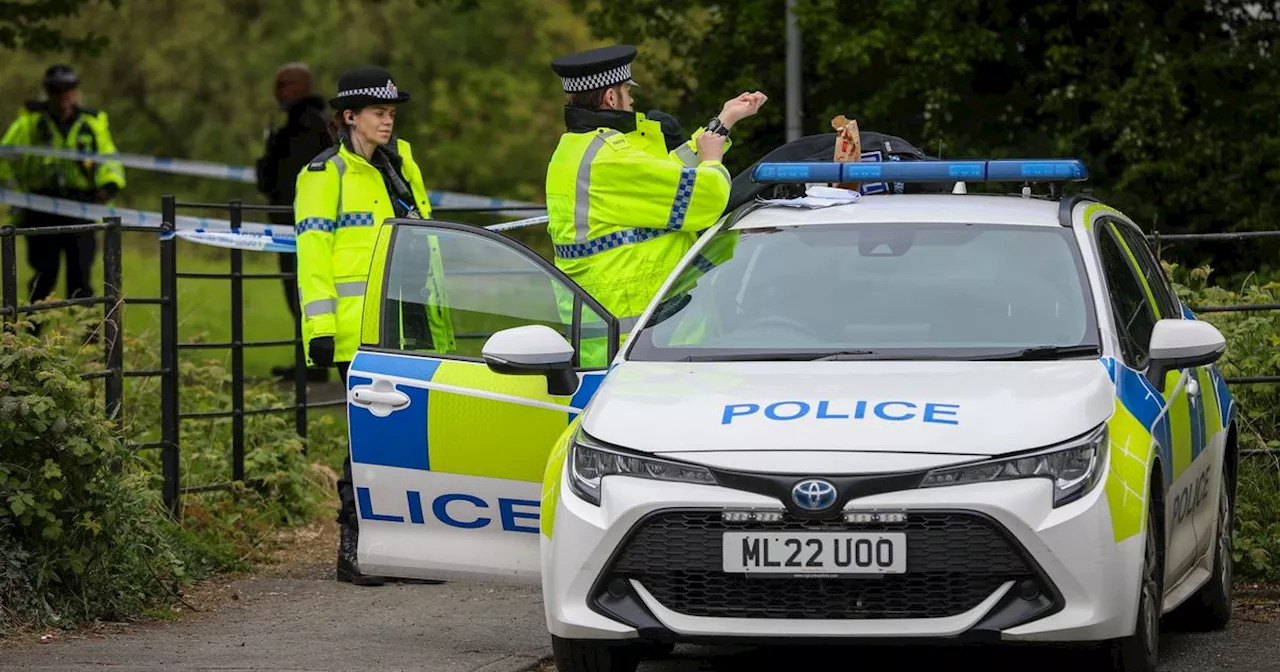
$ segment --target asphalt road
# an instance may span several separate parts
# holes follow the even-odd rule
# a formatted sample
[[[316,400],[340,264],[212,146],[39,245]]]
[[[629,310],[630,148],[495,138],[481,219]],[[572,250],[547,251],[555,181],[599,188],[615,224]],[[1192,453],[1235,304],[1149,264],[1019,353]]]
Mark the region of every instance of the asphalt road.
[[[377,588],[360,588],[328,580],[328,568],[319,566],[307,578],[256,578],[227,584],[205,612],[179,621],[131,625],[119,632],[78,637],[59,636],[46,643],[30,642],[0,649],[0,670],[214,670],[263,671],[418,670],[437,672],[514,672],[532,669],[555,670],[546,660],[550,652],[537,589],[458,583],[439,585],[389,585]],[[1095,670],[1096,659],[1085,653],[1052,648],[856,648],[824,649],[680,647],[670,658],[644,663],[642,672],[669,672],[813,669],[858,669],[870,664],[880,669],[945,669],[972,662],[986,672],[1009,670],[1042,672]],[[1257,623],[1237,618],[1226,632],[1207,634],[1166,634],[1162,641],[1164,669],[1170,672],[1246,672],[1280,670],[1280,623]]]

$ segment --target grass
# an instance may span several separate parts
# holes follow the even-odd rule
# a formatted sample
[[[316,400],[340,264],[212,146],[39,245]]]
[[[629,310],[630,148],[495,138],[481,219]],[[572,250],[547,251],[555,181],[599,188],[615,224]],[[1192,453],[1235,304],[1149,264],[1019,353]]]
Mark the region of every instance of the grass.
[[[229,342],[231,338],[231,292],[229,280],[179,278],[178,283],[179,341]],[[249,279],[244,283],[244,336],[247,341],[269,341],[291,339],[295,334],[285,297],[283,281],[278,279]],[[154,298],[160,296],[159,241],[156,235],[128,231],[123,236],[122,265],[125,297]],[[225,273],[230,271],[230,250],[180,240],[176,241],[179,272]],[[249,347],[245,352],[245,373],[252,378],[269,378],[273,367],[293,365],[293,346]],[[124,315],[125,334],[159,346],[160,307],[134,305]],[[243,267],[245,273],[279,273],[276,253],[243,251]],[[545,257],[550,255],[550,242],[543,227],[534,227],[505,234],[529,246]],[[26,262],[26,238],[17,236],[18,279],[20,303],[24,303],[32,271]],[[182,352],[182,358],[218,358],[230,366],[231,354],[228,350],[189,350]],[[507,219],[469,213],[452,213],[449,220],[484,225]],[[94,291],[101,294],[103,284],[101,234],[98,252],[91,275]],[[54,296],[49,299],[65,298],[66,294],[64,258]]]
[[[178,283],[179,341],[229,342],[231,338],[231,286],[229,280],[179,278]],[[291,316],[285,299],[283,281],[278,279],[250,279],[244,281],[244,336],[247,341],[284,340],[294,336]],[[159,249],[158,237],[143,233],[125,233],[122,255],[123,293],[126,297],[153,298],[160,296]],[[178,240],[178,268],[180,272],[224,273],[230,271],[230,250]],[[245,369],[247,377],[270,378],[272,367],[292,365],[293,346],[246,348]],[[160,307],[134,305],[127,308],[123,318],[126,335],[159,345]],[[244,271],[248,273],[279,273],[277,254],[245,251],[243,255]],[[20,303],[24,303],[31,271],[26,262],[25,239],[19,235],[17,242],[19,290]],[[230,366],[231,354],[229,350],[184,350],[182,358],[220,358]],[[101,252],[91,274],[93,289],[101,295],[103,284]],[[55,294],[53,299],[66,297],[64,257]]]

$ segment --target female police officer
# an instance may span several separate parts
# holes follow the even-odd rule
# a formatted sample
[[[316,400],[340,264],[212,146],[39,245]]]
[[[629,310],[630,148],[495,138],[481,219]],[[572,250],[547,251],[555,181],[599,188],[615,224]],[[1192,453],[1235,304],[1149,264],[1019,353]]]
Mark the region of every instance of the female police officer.
[[[303,316],[303,335],[309,365],[325,367],[337,364],[345,389],[348,367],[359,345],[364,296],[374,245],[383,222],[389,218],[429,218],[431,209],[420,170],[412,155],[409,143],[392,135],[397,106],[409,100],[409,94],[399,91],[387,71],[376,67],[363,67],[346,72],[339,80],[337,96],[328,101],[336,111],[332,127],[338,143],[317,156],[298,174],[294,209],[298,267],[297,280]],[[380,585],[385,579],[361,574],[356,564],[358,529],[349,455],[338,487],[341,504],[338,520],[341,529],[336,578],[361,585]],[[449,325],[430,319],[431,340],[439,346],[452,341]]]

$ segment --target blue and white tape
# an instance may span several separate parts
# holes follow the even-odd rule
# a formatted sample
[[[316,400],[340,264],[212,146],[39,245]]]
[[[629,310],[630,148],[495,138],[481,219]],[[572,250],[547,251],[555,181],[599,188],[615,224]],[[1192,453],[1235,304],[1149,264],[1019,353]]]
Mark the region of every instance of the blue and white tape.
[[[229,165],[210,162],[122,153],[104,154],[36,146],[16,145],[12,146],[0,146],[0,159],[28,155],[76,160],[115,161],[126,167],[170,174],[193,176],[256,184],[256,171],[251,167]],[[546,211],[545,207],[536,203],[495,198],[485,196],[455,192],[429,191],[428,198],[433,208],[497,209],[516,208],[507,212],[512,216],[523,217],[533,217]]]
[[[233,229],[229,220],[178,215],[175,225],[175,234],[185,240],[215,246],[243,250],[288,253],[296,253],[295,236],[292,228],[254,222],[242,222],[239,229]],[[106,217],[120,217],[123,226],[162,229],[162,213],[113,207],[36,195],[10,190],[0,189],[0,203],[25,209],[99,222]],[[547,223],[548,218],[545,215],[492,225],[485,228],[499,232]]]
[[[25,209],[99,222],[106,217],[120,217],[124,226],[145,227],[160,229],[163,223],[162,213],[107,206],[65,199],[61,199],[4,189],[0,189],[0,203]],[[216,229],[232,231],[231,221],[227,220],[179,215],[174,227],[179,230]],[[270,235],[273,231],[278,235],[283,234],[282,227],[254,222],[242,222],[239,230],[244,232]],[[289,226],[287,235],[292,238],[293,232]]]
[[[296,241],[292,238],[278,238],[263,234],[241,233],[226,231],[177,230],[174,235],[185,240],[202,244],[219,247],[252,251],[283,253],[296,254]]]

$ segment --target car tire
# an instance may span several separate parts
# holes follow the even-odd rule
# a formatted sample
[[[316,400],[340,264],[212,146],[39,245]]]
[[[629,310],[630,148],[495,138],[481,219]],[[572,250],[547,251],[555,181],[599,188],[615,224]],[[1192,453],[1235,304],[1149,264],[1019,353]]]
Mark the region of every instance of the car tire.
[[[1224,479],[1219,495],[1217,536],[1215,540],[1214,560],[1211,578],[1198,592],[1187,600],[1177,611],[1177,625],[1188,630],[1199,631],[1221,630],[1229,623],[1232,613],[1234,575],[1233,540],[1233,501],[1228,489],[1228,482]]]
[[[1163,599],[1164,555],[1155,512],[1148,506],[1142,578],[1139,590],[1139,599],[1135,630],[1131,635],[1114,642],[1111,650],[1112,668],[1116,672],[1155,672],[1158,665],[1160,629]]]
[[[639,664],[641,656],[638,647],[632,643],[603,640],[569,639],[562,638],[552,635],[552,646],[554,659],[558,672],[635,672]]]

